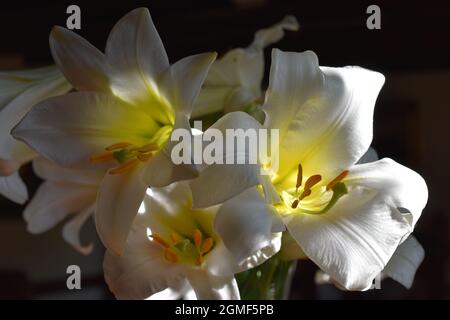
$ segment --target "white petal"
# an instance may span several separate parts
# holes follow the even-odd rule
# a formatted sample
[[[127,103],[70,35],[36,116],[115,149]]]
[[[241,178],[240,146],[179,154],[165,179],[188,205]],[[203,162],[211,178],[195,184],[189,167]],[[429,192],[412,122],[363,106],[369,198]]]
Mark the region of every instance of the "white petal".
[[[80,239],[80,232],[82,227],[88,218],[91,217],[94,211],[94,201],[93,203],[78,213],[68,222],[64,226],[62,232],[63,238],[79,252],[84,255],[89,255],[92,251],[94,247],[92,243],[82,246]]]
[[[45,80],[56,76],[63,77],[61,73],[55,65],[33,69],[29,69],[10,71],[0,71],[0,111],[8,105],[12,100],[35,84],[40,81],[45,81]]]
[[[40,186],[35,195],[26,208],[23,214],[24,218],[27,223],[27,227],[28,231],[34,234],[38,234],[47,231],[71,214],[75,214],[88,207],[94,202],[96,194],[96,188],[72,183],[59,183],[47,181]]]
[[[46,159],[41,157],[40,157],[32,161],[34,173],[35,171],[36,175],[43,179],[58,182],[69,182],[76,183],[84,185],[88,185],[97,186],[99,185],[105,173],[105,170],[93,170],[87,169],[83,170],[79,169],[65,168],[61,167]]]
[[[0,176],[0,195],[1,195],[19,204],[23,204],[27,201],[28,197],[28,193],[27,188],[20,176],[18,172],[16,172],[11,175],[4,177]]]
[[[24,141],[43,156],[62,166],[70,166],[93,165],[88,161],[91,156],[104,152],[104,148],[112,144],[124,141],[138,145],[148,143],[144,137],[149,135],[157,129],[156,123],[141,110],[125,104],[111,95],[88,92],[77,92],[51,98],[35,106],[13,130],[14,137]]]
[[[198,300],[239,300],[240,298],[239,289],[236,281],[233,276],[223,277],[214,276],[205,272],[198,271],[189,273],[188,280],[190,284],[194,290]]]
[[[9,101],[7,105],[1,107],[0,116],[0,158],[6,159],[10,159],[12,156],[14,141],[10,135],[10,132],[13,128],[27,113],[34,105],[50,97],[62,94],[70,90],[70,86],[59,72],[53,70],[46,77],[31,83],[21,91],[16,94],[13,99]]]
[[[243,112],[233,112],[227,114],[220,119],[213,125],[205,131],[204,135],[211,130],[218,130],[222,133],[223,141],[223,164],[212,164],[205,167],[201,172],[199,177],[191,181],[191,185],[194,207],[206,207],[220,203],[229,199],[247,189],[260,183],[261,170],[259,164],[250,164],[249,157],[250,148],[247,148],[247,142],[242,150],[239,145],[235,143],[235,150],[230,155],[226,151],[226,147],[228,139],[226,139],[226,129],[231,129],[256,130],[262,127],[254,118]],[[244,164],[236,164],[238,158],[244,161]],[[232,164],[226,164],[228,159],[234,160]]]
[[[198,170],[191,157],[191,164],[183,164],[175,165],[171,159],[172,150],[178,142],[169,139],[161,150],[148,162],[146,171],[145,172],[144,180],[148,186],[157,187],[164,187],[176,181],[186,180],[194,178],[198,175]],[[180,129],[185,129],[191,136],[191,130],[187,116],[181,113],[177,113],[176,118],[175,125],[173,130]],[[191,150],[186,150],[187,152],[191,152]]]
[[[144,198],[147,186],[142,179],[143,171],[146,167],[142,164],[139,164],[128,172],[120,174],[106,174],[102,182],[98,193],[95,214],[95,221],[98,234],[106,248],[114,254],[121,255],[123,252],[126,239],[134,219]]]
[[[288,229],[308,257],[342,286],[350,290],[364,290],[370,287],[374,278],[382,271],[403,239],[412,232],[414,221],[418,218],[426,202],[427,196],[426,186],[422,178],[411,170],[398,164],[391,160],[384,159],[373,163],[358,165],[351,169],[349,177],[345,180],[349,193],[345,195],[327,212],[321,215],[307,214],[290,215],[285,220]],[[409,209],[410,213],[401,212],[397,207],[403,207]]]
[[[408,289],[410,289],[413,283],[416,272],[423,260],[425,255],[424,250],[418,241],[411,235],[398,247],[384,269],[382,275],[390,277],[404,286]]]
[[[131,231],[127,240],[126,248],[123,255],[119,257],[107,251],[105,255],[103,266],[106,281],[110,289],[118,299],[144,299],[156,293],[169,287],[178,287],[180,282],[184,282],[184,278],[180,272],[179,268],[179,264],[174,264],[169,262],[164,259],[163,248],[156,243],[149,240],[146,234],[145,228],[136,228]]]
[[[108,78],[107,64],[103,53],[93,46],[85,39],[73,32],[61,27],[57,26],[52,29],[50,36],[50,48],[55,62],[62,71],[72,86],[78,90],[83,90],[103,92],[107,93],[110,92],[110,82]]]
[[[297,19],[293,16],[288,15],[283,18],[280,22],[268,28],[259,30],[255,34],[255,36],[253,41],[249,48],[256,50],[260,50],[276,42],[280,41],[283,37],[286,30],[292,31],[296,31],[299,29],[299,25]]]
[[[341,172],[357,162],[366,151],[371,143],[372,136],[373,109],[378,94],[384,82],[384,78],[381,74],[357,67],[335,68],[319,67],[316,55],[311,52],[298,53],[282,52],[275,49],[272,54],[272,63],[269,86],[264,107],[267,115],[266,124],[269,128],[280,128],[280,163],[282,163],[280,174],[280,179],[301,163],[306,176],[320,173],[324,180],[332,179]]]
[[[265,201],[255,187],[245,191],[238,196],[226,201],[220,208],[217,213],[215,221],[215,229],[220,236],[226,247],[232,254],[240,266],[245,265],[245,269],[251,268],[263,262],[279,250],[281,242],[281,233],[272,233],[272,226],[274,218],[277,214]]]
[[[170,75],[166,75],[166,86],[170,87],[169,92],[172,104],[175,109],[176,110],[185,114],[186,115],[190,115],[192,108],[210,68],[217,55],[216,53],[203,53],[184,58],[178,61],[170,67],[169,71]]]
[[[166,109],[164,110],[153,110],[154,115],[162,123],[167,124],[171,122],[166,113],[170,111],[170,107],[162,102],[161,92],[157,85],[158,79],[162,72],[169,68],[168,58],[161,40],[156,30],[149,13],[146,8],[138,8],[125,15],[113,28],[107,40],[106,51],[105,55],[110,66],[110,78],[112,82],[112,89],[114,93],[126,101],[136,105],[159,105],[157,109]]]

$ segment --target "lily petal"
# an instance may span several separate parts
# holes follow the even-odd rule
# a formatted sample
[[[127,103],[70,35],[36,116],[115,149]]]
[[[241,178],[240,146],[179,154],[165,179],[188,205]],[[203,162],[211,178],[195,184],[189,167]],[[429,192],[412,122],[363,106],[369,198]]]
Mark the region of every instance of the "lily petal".
[[[221,203],[260,183],[260,178],[261,170],[259,164],[249,164],[249,149],[247,142],[241,151],[238,144],[234,143],[235,147],[234,151],[229,155],[226,150],[227,140],[226,129],[243,129],[244,132],[250,129],[259,129],[262,127],[254,118],[243,112],[233,112],[225,115],[209,128],[205,131],[204,136],[209,131],[216,130],[220,131],[224,139],[223,148],[223,164],[212,164],[205,167],[202,171],[199,177],[190,182],[193,195],[193,203],[194,207],[207,207]],[[228,159],[234,159],[233,164],[226,164]],[[236,164],[238,159],[244,160],[244,164]]]
[[[35,195],[26,208],[23,214],[24,218],[27,223],[27,227],[28,231],[34,234],[42,233],[50,229],[71,214],[77,213],[86,208],[95,201],[96,192],[96,188],[91,186],[81,186],[77,184],[69,183],[61,183],[46,181],[39,188]]]
[[[98,193],[95,214],[95,221],[98,234],[106,248],[114,254],[119,255],[123,253],[125,243],[133,221],[144,198],[147,186],[142,179],[143,172],[145,169],[145,165],[139,163],[136,167],[127,172],[120,174],[106,174],[102,182]]]
[[[142,145],[146,143],[145,135],[157,130],[157,124],[141,110],[125,104],[113,96],[105,94],[99,94],[92,92],[75,92],[62,96],[50,98],[36,105],[12,131],[14,137],[25,142],[45,157],[64,167],[93,165],[88,161],[90,157],[102,152],[106,146],[122,141],[126,141],[138,145]]]
[[[333,68],[323,67],[319,68],[317,57],[313,52],[295,53],[282,51],[275,49],[272,52],[272,62],[269,87],[267,91],[264,109],[267,115],[265,124],[268,128],[280,128],[280,160],[281,166],[279,176],[283,177],[301,163],[305,174],[310,176],[319,172],[324,180],[331,179],[357,162],[369,147],[372,140],[373,109],[378,94],[384,82],[384,76],[378,73],[357,67]]]
[[[126,249],[121,257],[106,251],[103,266],[106,281],[110,289],[118,299],[144,299],[169,287],[180,287],[180,282],[184,282],[184,277],[181,276],[178,265],[166,261],[163,256],[163,252],[158,244],[149,240],[144,227],[136,228],[131,231],[127,240]]]
[[[223,277],[214,276],[205,272],[200,271],[196,272],[191,272],[188,276],[188,280],[190,284],[194,290],[198,300],[239,300],[240,298],[239,287],[238,289],[237,283],[233,276]]]
[[[281,233],[273,233],[272,230],[274,218],[278,214],[266,202],[255,187],[243,192],[239,195],[225,202],[220,208],[217,213],[214,225],[217,232],[220,236],[226,248],[231,252],[239,266],[245,265],[245,270],[256,266],[268,259],[280,249],[281,243]],[[248,258],[253,256],[253,260]],[[278,239],[278,241],[273,240]]]
[[[62,71],[67,79],[72,85],[76,89],[81,91],[85,90],[109,93],[111,91],[110,86],[110,82],[108,78],[108,67],[103,53],[96,48],[83,38],[70,30],[57,26],[52,29],[50,36],[50,48],[55,62]]]
[[[28,192],[26,186],[20,177],[18,172],[16,172],[11,175],[4,177],[0,176],[0,195],[1,195],[19,204],[23,204],[27,201],[28,197]]]
[[[132,11],[119,20],[112,30],[108,38],[106,48],[106,58],[110,66],[110,78],[112,82],[112,91],[118,96],[128,102],[135,105],[158,104],[161,108],[153,108],[154,115],[161,123],[168,124],[172,120],[167,118],[167,112],[158,109],[171,107],[161,102],[162,98],[159,90],[156,84],[162,72],[169,68],[168,58],[162,42],[151,18],[149,11],[145,8],[139,8]]]
[[[178,61],[169,68],[169,75],[165,75],[166,79],[166,86],[170,86],[170,95],[172,104],[176,110],[188,116],[191,112],[201,88],[211,66],[216,58],[217,53],[203,53],[184,58]]]
[[[410,289],[413,283],[416,272],[423,260],[425,255],[424,249],[416,239],[411,235],[398,247],[381,274],[393,279],[401,284],[408,289]]]
[[[74,248],[79,252],[84,255],[89,255],[92,251],[94,247],[92,243],[82,246],[80,239],[80,231],[82,227],[88,218],[91,217],[94,211],[94,201],[92,204],[77,214],[68,222],[64,226],[62,232],[63,238]]]
[[[349,178],[344,180],[349,192],[344,196],[327,212],[321,215],[307,214],[290,215],[284,219],[289,231],[308,257],[316,263],[322,270],[330,275],[340,285],[349,290],[364,290],[370,287],[373,280],[384,268],[401,242],[412,232],[414,225],[427,201],[427,190],[425,182],[418,174],[407,168],[400,165],[389,159],[383,159],[376,162],[354,166],[350,171]],[[408,209],[408,211],[400,210],[399,207]]]
[[[37,176],[45,180],[57,182],[68,182],[77,183],[83,185],[88,185],[95,186],[99,185],[104,175],[104,170],[91,170],[87,169],[83,170],[78,169],[66,168],[61,167],[46,159],[41,157],[35,159],[32,163],[33,169]]]

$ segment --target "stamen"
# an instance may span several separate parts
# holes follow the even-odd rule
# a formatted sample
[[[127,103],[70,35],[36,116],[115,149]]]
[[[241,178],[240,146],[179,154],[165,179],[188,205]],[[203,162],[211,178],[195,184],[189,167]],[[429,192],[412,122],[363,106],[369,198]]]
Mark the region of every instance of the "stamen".
[[[132,144],[127,142],[120,142],[111,145],[105,148],[106,151],[112,151],[120,149],[123,149],[132,146]]]
[[[195,261],[196,265],[201,266],[204,260],[202,255],[199,255],[196,259],[196,263]]]
[[[311,189],[305,189],[302,193],[299,198],[299,202],[300,201],[302,200],[311,194]]]
[[[93,163],[103,162],[107,161],[112,160],[114,159],[113,154],[110,152],[106,152],[96,155],[90,157],[90,162]]]
[[[208,238],[204,241],[202,246],[200,252],[202,255],[208,252],[212,249],[214,241],[213,240],[210,236],[209,238]]]
[[[109,171],[109,174],[121,174],[128,171],[135,166],[136,166],[139,161],[138,159],[133,159],[121,165],[114,168]]]
[[[317,174],[308,178],[308,179],[305,184],[305,188],[304,186],[305,191],[310,189],[319,182],[320,182],[322,178],[321,175]]]
[[[341,173],[335,178],[330,182],[328,184],[326,187],[327,192],[328,191],[334,189],[337,183],[341,182],[348,174],[349,172],[350,171],[346,170]]]
[[[293,209],[297,208],[298,204],[299,204],[299,200],[297,199],[295,200],[294,201],[291,205],[291,206]]]
[[[153,234],[149,236],[156,242],[166,248],[169,248],[170,246],[159,234],[155,233],[153,233]]]
[[[298,189],[302,184],[303,172],[301,164],[299,164],[298,167],[298,173],[297,178],[296,189]]]
[[[176,263],[178,261],[178,257],[177,256],[171,249],[167,248],[164,251],[164,255],[165,259],[169,261],[169,262]]]
[[[137,159],[138,159],[143,162],[145,162],[149,160],[152,156],[152,154],[148,153],[140,153],[137,155]]]
[[[194,242],[197,248],[201,248],[200,247],[202,243],[202,234],[200,230],[199,229],[195,229],[194,233],[193,237],[194,235]]]
[[[158,149],[158,145],[155,143],[149,143],[137,149],[138,152],[145,153],[152,151],[154,151]]]
[[[173,232],[170,236],[171,239],[174,243],[175,244],[179,243],[182,239],[177,233]]]

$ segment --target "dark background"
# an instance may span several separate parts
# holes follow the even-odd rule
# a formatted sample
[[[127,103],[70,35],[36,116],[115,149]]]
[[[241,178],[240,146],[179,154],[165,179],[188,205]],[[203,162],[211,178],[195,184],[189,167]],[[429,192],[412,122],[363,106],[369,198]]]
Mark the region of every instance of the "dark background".
[[[312,50],[318,54],[321,65],[335,66],[358,65],[382,72],[386,77],[386,83],[380,95],[375,112],[374,139],[373,145],[381,157],[390,157],[422,174],[429,185],[429,202],[416,228],[415,235],[425,248],[426,258],[417,273],[414,285],[409,291],[390,280],[382,281],[381,289],[363,293],[342,292],[330,286],[316,286],[314,282],[315,266],[309,262],[299,262],[292,289],[291,299],[321,299],[325,298],[346,299],[450,299],[450,245],[449,148],[450,36],[450,1],[444,1],[276,1],[272,0],[198,1],[92,1],[39,1],[27,3],[20,1],[3,1],[0,5],[0,70],[40,66],[52,63],[48,47],[48,34],[54,24],[65,26],[67,5],[76,4],[81,7],[81,30],[76,31],[100,49],[104,48],[108,33],[116,21],[132,9],[143,6],[148,7],[168,53],[171,61],[195,53],[214,50],[222,53],[234,47],[244,47],[251,42],[255,31],[279,21],[287,14],[295,15],[301,24],[300,32],[290,32],[275,46],[285,50],[299,51]],[[101,271],[102,251],[91,223],[84,231],[85,239],[96,241],[96,249],[91,257],[82,257],[63,242],[58,228],[42,235],[35,236],[27,234],[21,215],[22,208],[0,198],[0,298],[111,298],[104,284]],[[65,288],[66,268],[70,264],[80,264],[83,274],[82,282],[83,290],[71,293]],[[372,3],[381,7],[381,30],[367,30],[366,25],[366,9]],[[39,182],[27,166],[21,172],[33,192]],[[265,57],[269,63],[270,49]]]

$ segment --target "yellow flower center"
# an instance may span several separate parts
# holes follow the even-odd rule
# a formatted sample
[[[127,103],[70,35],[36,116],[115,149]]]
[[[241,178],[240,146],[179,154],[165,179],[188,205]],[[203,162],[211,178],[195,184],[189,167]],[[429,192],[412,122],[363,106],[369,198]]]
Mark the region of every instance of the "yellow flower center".
[[[302,167],[300,163],[298,166],[296,183],[294,187],[279,190],[279,193],[282,200],[282,203],[276,206],[281,212],[288,213],[299,212],[313,214],[322,214],[328,211],[331,207],[335,205],[338,200],[347,193],[347,189],[343,181],[349,173],[348,170],[343,171],[326,185],[321,182],[323,177],[319,174],[311,175],[305,179]]]
[[[212,237],[205,237],[199,229],[195,229],[191,237],[183,237],[174,231],[170,235],[170,240],[166,240],[157,233],[154,233],[150,236],[152,240],[160,245],[163,249],[164,258],[171,263],[190,263],[199,266],[203,264],[205,255],[213,249],[214,245],[214,241]]]
[[[160,128],[154,136],[145,144],[138,145],[124,141],[115,143],[106,147],[105,148],[104,152],[91,156],[90,159],[91,163],[96,163],[114,161],[118,164],[109,171],[109,174],[121,174],[129,171],[135,167],[141,162],[146,162],[152,158],[156,152],[158,152],[167,140],[173,127],[171,126],[165,126]]]

